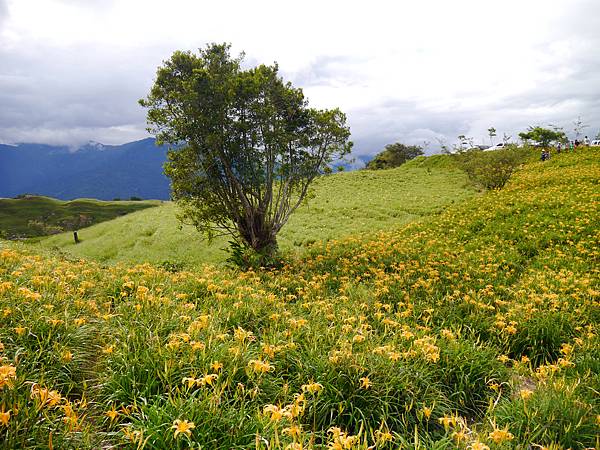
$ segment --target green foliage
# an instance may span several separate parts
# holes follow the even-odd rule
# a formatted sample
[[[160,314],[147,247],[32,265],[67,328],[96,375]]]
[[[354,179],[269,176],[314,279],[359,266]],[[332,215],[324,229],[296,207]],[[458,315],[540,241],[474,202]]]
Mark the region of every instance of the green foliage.
[[[240,268],[244,270],[266,268],[273,268],[282,266],[281,259],[274,255],[264,251],[258,251],[242,243],[235,241],[229,241],[229,247],[225,249],[229,255],[226,260],[226,263],[233,268]]]
[[[181,208],[180,219],[193,225],[209,237],[225,234],[261,253],[272,255],[277,251],[277,235],[304,198],[312,181],[335,157],[342,157],[350,152],[352,144],[348,140],[350,133],[345,116],[339,109],[321,110],[309,108],[301,89],[284,82],[279,75],[277,65],[270,66],[262,65],[246,70],[241,67],[242,56],[233,59],[229,54],[230,46],[211,44],[197,54],[177,51],[158,69],[155,83],[146,99],[139,101],[147,109],[148,130],[156,135],[158,144],[167,143],[171,145],[164,173],[171,179],[172,196]]]
[[[184,269],[184,264],[181,262],[177,261],[165,260],[158,264],[158,266],[169,272],[178,272]]]
[[[598,425],[595,421],[594,412],[598,412],[600,403],[597,389],[599,385],[595,386],[580,380],[564,380],[554,379],[545,384],[541,384],[526,401],[518,396],[500,403],[496,411],[497,424],[501,427],[508,426],[518,442],[535,443],[546,446],[557,444],[564,448],[578,449],[591,448],[597,448],[598,440]]]
[[[570,342],[575,333],[576,319],[569,314],[564,312],[544,312],[536,315],[524,321],[518,331],[509,341],[505,352],[515,359],[519,359],[523,356],[527,356],[533,363],[537,365],[556,362],[560,355],[561,345],[566,342]]]
[[[548,148],[552,142],[563,142],[566,138],[565,132],[558,130],[552,130],[537,126],[536,127],[530,126],[527,132],[523,132],[519,133],[519,137],[526,142],[532,141],[538,144],[543,148]]]
[[[65,230],[60,226],[52,225],[40,220],[29,220],[27,223],[27,230],[31,235],[38,236],[51,235],[60,233]],[[77,228],[77,225],[82,222],[76,218],[73,222]]]
[[[457,153],[454,157],[458,167],[462,169],[468,176],[472,183],[484,189],[501,189],[508,181],[516,169],[526,161],[530,154],[529,150],[525,148],[518,148],[513,146],[498,150],[490,151],[483,151],[475,149]]]
[[[413,145],[412,147],[401,143],[387,144],[384,150],[375,156],[372,160],[367,163],[366,168],[375,170],[380,169],[388,169],[397,167],[416,157],[423,155],[423,151],[421,147]]]
[[[489,385],[493,383],[500,384],[508,382],[509,372],[495,357],[496,350],[492,346],[478,345],[469,340],[452,340],[443,346],[440,358],[440,374],[438,379],[442,380],[442,385],[447,391],[447,395],[458,408],[461,413],[471,416],[480,416],[486,409],[495,393],[489,389]]]
[[[496,135],[496,130],[494,127],[490,127],[487,131],[490,138],[490,144],[493,145],[493,139],[497,134]]]

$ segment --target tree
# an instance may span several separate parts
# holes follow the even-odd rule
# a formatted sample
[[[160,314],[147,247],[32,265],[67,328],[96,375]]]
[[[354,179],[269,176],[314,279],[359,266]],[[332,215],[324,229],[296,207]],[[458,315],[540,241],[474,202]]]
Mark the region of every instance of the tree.
[[[170,144],[164,173],[171,179],[172,198],[180,207],[179,219],[191,224],[211,238],[217,235],[230,235],[238,247],[250,248],[268,258],[277,252],[277,234],[306,196],[311,182],[334,158],[344,156],[351,151],[350,133],[345,116],[339,109],[321,110],[309,108],[302,91],[283,81],[278,74],[278,65],[261,65],[246,70],[241,67],[243,54],[234,59],[230,54],[230,44],[211,44],[197,53],[176,51],[159,69],[149,95],[139,103],[147,109],[148,131],[156,136],[158,144]]]
[[[442,154],[450,154],[452,153],[449,147],[445,138],[436,137],[435,139],[436,139],[440,147],[440,149]]]
[[[559,137],[556,140],[557,143],[568,144],[569,140],[565,132],[564,133],[564,128],[556,125],[550,125],[551,129],[558,133]]]
[[[535,127],[530,126],[527,132],[519,133],[519,137],[526,142],[532,141],[536,142],[543,148],[547,149],[552,142],[560,141],[561,143],[565,138],[565,133],[561,131],[553,130],[537,126]]]
[[[487,131],[490,138],[490,143],[492,147],[493,145],[493,139],[496,135],[496,130],[494,127],[490,127]]]
[[[573,126],[574,126],[573,130],[575,134],[575,140],[579,140],[580,136],[582,135],[585,128],[589,127],[589,125],[585,123],[581,117],[582,116],[578,116],[578,118],[573,122]]]
[[[460,135],[458,136],[459,144],[454,146],[454,150],[458,152],[460,152],[471,149],[475,147],[474,143],[474,139],[465,135]]]
[[[378,154],[366,165],[366,169],[378,170],[379,169],[385,169],[397,167],[418,156],[423,155],[423,151],[421,147],[415,145],[409,146],[401,143],[387,144],[384,150]]]

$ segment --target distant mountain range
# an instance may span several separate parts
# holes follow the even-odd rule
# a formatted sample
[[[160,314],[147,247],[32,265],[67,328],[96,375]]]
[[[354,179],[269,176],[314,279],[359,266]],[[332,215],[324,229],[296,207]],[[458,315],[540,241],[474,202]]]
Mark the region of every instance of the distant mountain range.
[[[0,145],[0,197],[14,197],[21,194],[38,194],[65,200],[84,197],[104,200],[137,198],[169,200],[169,180],[163,173],[162,167],[166,159],[167,146],[157,147],[153,138],[149,138],[121,145],[107,145],[91,142],[75,150],[65,146],[54,146],[39,144]]]
[[[120,145],[107,145],[91,142],[77,149],[64,146],[55,146],[40,144],[0,145],[0,197],[13,197],[24,194],[34,194],[48,196],[63,200],[71,200],[77,198],[94,198],[102,200],[127,199],[134,197],[149,199],[168,200],[170,195],[169,179],[164,175],[162,166],[166,160],[167,146],[157,147],[153,138],[149,138]],[[372,158],[369,156],[358,156],[353,164],[338,163],[333,166],[344,165],[346,170],[351,170],[362,166]]]

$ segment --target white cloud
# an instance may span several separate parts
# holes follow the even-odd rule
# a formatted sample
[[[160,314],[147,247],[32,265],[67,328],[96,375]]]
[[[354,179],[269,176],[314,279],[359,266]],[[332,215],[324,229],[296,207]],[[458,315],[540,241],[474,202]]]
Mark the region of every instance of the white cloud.
[[[117,142],[144,136],[144,113],[135,102],[148,91],[157,66],[176,49],[195,49],[209,42],[232,42],[234,52],[245,51],[249,64],[278,61],[283,75],[304,89],[312,104],[319,107],[339,107],[346,112],[356,141],[355,153],[373,153],[394,139],[415,143],[441,135],[452,141],[459,134],[469,134],[479,141],[486,139],[488,126],[514,135],[533,123],[557,123],[566,127],[579,114],[596,127],[600,126],[599,81],[600,58],[595,54],[600,42],[600,3],[594,0],[541,0],[492,2],[479,0],[400,2],[373,0],[369,2],[308,0],[298,3],[269,0],[215,2],[139,0],[91,0],[9,0],[3,14],[4,0],[0,0],[0,129],[0,141],[37,140],[70,143],[75,139]]]

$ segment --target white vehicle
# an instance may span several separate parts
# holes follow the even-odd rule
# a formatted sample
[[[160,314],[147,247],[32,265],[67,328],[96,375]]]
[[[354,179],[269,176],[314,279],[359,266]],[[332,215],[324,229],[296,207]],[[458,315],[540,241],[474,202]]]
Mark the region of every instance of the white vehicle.
[[[593,140],[590,145],[593,146],[600,146],[600,139],[595,139],[597,140]]]
[[[512,144],[509,143],[501,142],[497,144],[484,150],[485,151],[491,151],[496,150],[503,149]]]

